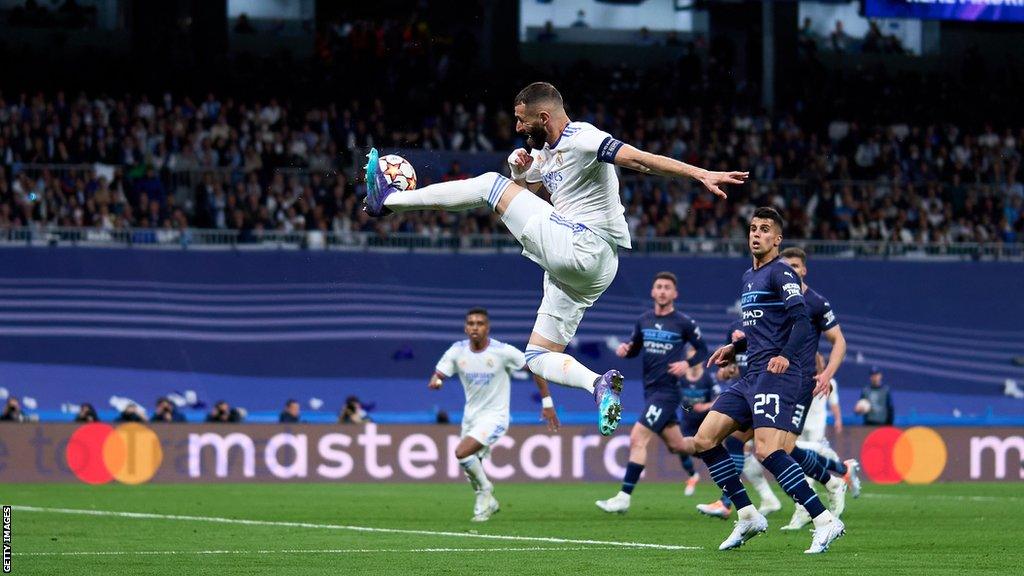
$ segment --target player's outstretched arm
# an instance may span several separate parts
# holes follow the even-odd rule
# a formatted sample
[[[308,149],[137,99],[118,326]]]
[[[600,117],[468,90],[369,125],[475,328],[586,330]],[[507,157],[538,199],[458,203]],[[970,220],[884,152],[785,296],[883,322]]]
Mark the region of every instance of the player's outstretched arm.
[[[641,172],[669,177],[684,178],[692,178],[701,182],[709,191],[722,198],[728,197],[720,186],[730,184],[743,184],[749,176],[749,172],[740,172],[736,171],[724,172],[709,171],[668,157],[643,151],[624,143],[615,156],[614,163],[619,166]]]

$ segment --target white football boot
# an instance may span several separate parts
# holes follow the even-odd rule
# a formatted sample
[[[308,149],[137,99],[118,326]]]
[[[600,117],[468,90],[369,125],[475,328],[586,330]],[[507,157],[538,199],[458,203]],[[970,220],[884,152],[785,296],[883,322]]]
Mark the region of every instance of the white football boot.
[[[627,512],[630,506],[631,499],[631,495],[625,493],[621,491],[608,500],[599,500],[594,503],[605,512],[623,514]]]
[[[727,550],[737,548],[741,546],[754,537],[768,530],[768,520],[758,512],[753,518],[745,520],[743,519],[737,520],[733,530],[729,537],[720,545],[719,550]]]
[[[827,551],[832,542],[845,534],[845,525],[839,518],[835,518],[826,525],[814,529],[811,546],[805,552],[805,554],[818,554]]]
[[[792,531],[801,529],[813,520],[802,506],[797,505],[789,523],[786,525],[781,527],[781,530]]]
[[[478,522],[486,522],[495,513],[499,511],[500,507],[498,501],[494,498],[492,490],[485,491],[481,490],[477,497],[477,502],[474,511],[474,516],[471,521]]]

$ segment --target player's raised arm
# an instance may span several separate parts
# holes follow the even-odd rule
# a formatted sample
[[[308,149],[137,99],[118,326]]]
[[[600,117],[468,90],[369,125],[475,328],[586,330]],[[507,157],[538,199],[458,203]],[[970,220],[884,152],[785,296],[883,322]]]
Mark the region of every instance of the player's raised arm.
[[[692,178],[701,182],[709,191],[722,198],[728,197],[720,186],[730,184],[744,184],[749,176],[749,172],[741,172],[737,171],[723,172],[710,171],[699,167],[693,166],[666,156],[645,152],[627,144],[621,144],[614,156],[614,163],[619,166],[645,173],[678,178]]]

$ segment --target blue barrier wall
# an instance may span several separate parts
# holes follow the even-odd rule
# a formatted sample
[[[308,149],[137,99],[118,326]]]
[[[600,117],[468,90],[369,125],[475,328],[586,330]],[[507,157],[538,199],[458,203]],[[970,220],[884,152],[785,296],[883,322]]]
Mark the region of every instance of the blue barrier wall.
[[[461,388],[454,380],[440,393],[426,391],[425,380],[448,343],[461,338],[462,315],[469,306],[484,305],[491,310],[494,337],[523,347],[540,298],[541,270],[521,256],[297,251],[174,251],[135,249],[9,248],[0,250],[0,385],[12,393],[36,398],[40,412],[53,413],[63,403],[88,401],[105,408],[111,395],[131,397],[149,408],[157,396],[192,389],[207,403],[222,397],[257,412],[278,410],[286,397],[324,399],[324,414],[335,412],[346,395],[354,393],[375,405],[380,415],[461,409]],[[897,394],[897,410],[903,417],[926,414],[954,419],[975,415],[1024,416],[1024,402],[1001,395],[1007,378],[1024,382],[1024,369],[1011,365],[1011,357],[1024,354],[1024,302],[1024,267],[992,262],[853,261],[820,259],[809,262],[809,283],[831,300],[850,343],[849,358],[838,376],[848,412],[871,364],[880,365]],[[612,355],[608,339],[628,337],[634,319],[646,308],[651,277],[664,268],[681,277],[679,308],[695,317],[713,341],[724,338],[725,327],[734,316],[740,276],[750,263],[744,259],[623,256],[616,281],[584,320],[574,352],[598,372],[617,365],[634,381],[641,374],[638,360],[622,361]],[[514,392],[513,410],[532,415],[537,402],[530,381],[523,380]],[[592,402],[583,393],[555,390],[563,410],[589,411]],[[626,409],[640,402],[639,386],[629,386]]]

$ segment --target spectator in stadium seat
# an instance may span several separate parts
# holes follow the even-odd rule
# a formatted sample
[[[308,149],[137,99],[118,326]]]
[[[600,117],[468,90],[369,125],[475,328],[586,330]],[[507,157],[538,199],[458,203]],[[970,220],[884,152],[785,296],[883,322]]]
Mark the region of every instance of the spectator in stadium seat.
[[[348,397],[342,410],[339,415],[339,423],[363,423],[372,421],[367,412],[363,407],[361,401],[354,395]]]
[[[890,388],[882,383],[883,375],[879,367],[873,366],[870,373],[870,384],[864,387],[860,396],[861,400],[866,400],[871,404],[864,414],[864,424],[873,426],[892,425],[894,421],[894,408]]]
[[[215,403],[214,407],[206,417],[206,422],[211,423],[237,423],[243,421],[243,416],[240,409],[232,407],[225,400],[220,400]]]
[[[74,422],[84,423],[99,422],[100,420],[94,407],[89,403],[84,403],[80,405],[78,412],[75,417]]]
[[[27,420],[21,409],[20,403],[17,397],[11,396],[8,399],[2,414],[0,414],[0,421],[15,422],[23,422]]]
[[[116,421],[119,422],[146,422],[147,420],[143,413],[139,409],[135,403],[129,403],[119,415]]]
[[[279,414],[279,423],[300,423],[300,406],[298,401],[294,399],[287,399],[284,410]]]
[[[156,407],[152,421],[157,422],[179,423],[186,422],[186,418],[167,397],[162,397],[157,400]]]

